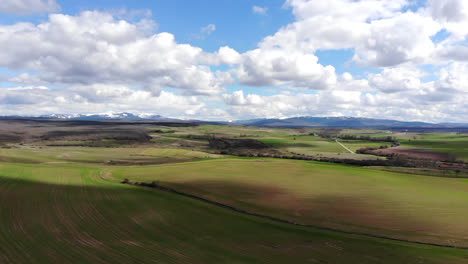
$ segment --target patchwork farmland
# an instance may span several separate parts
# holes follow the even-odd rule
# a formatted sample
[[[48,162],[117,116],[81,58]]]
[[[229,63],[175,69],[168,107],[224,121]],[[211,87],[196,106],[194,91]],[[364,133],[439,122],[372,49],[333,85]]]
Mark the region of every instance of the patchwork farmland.
[[[393,157],[349,153],[334,141],[340,133],[329,138],[317,135],[322,131],[201,125],[183,127],[157,124],[125,124],[125,129],[149,135],[140,137],[116,137],[112,135],[93,134],[93,128],[86,124],[73,124],[74,129],[88,131],[85,137],[66,134],[59,137],[41,137],[56,130],[65,131],[64,123],[31,124],[19,122],[14,127],[26,132],[18,135],[8,126],[1,126],[5,135],[14,134],[18,137],[5,136],[0,151],[0,196],[1,200],[0,263],[305,263],[413,263],[466,263],[468,256],[468,231],[466,223],[468,208],[468,177],[464,169],[378,166],[355,166],[344,162],[389,162]],[[349,140],[339,140],[350,149],[379,147],[388,142]],[[213,138],[230,139],[229,149],[209,143]],[[245,139],[263,142],[267,148],[249,148]],[[332,157],[332,162],[318,161]],[[119,127],[119,123],[103,124]]]

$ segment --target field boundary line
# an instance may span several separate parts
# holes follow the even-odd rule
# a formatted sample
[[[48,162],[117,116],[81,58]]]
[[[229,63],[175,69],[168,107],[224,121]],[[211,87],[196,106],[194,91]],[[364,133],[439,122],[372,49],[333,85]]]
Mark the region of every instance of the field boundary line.
[[[286,224],[321,230],[328,231],[343,233],[353,235],[362,236],[380,239],[424,245],[458,249],[468,250],[468,247],[444,244],[425,242],[420,241],[397,238],[381,235],[377,235],[368,233],[349,231],[338,229],[302,223],[280,218],[262,214],[242,209],[226,204],[198,196],[173,189],[173,188],[162,186],[156,183],[136,182],[125,181],[121,184],[126,184],[138,186],[143,187],[150,189],[155,189],[160,190],[200,201],[219,207],[243,214],[276,222]]]
[[[348,151],[353,154],[357,154],[354,152],[350,149],[340,142],[339,143],[338,139],[335,139],[336,143],[337,143],[342,146],[342,147]]]

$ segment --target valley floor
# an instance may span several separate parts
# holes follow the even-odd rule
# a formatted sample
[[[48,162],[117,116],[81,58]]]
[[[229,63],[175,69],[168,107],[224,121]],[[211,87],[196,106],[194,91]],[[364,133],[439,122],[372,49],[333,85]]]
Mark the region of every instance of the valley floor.
[[[0,217],[2,228],[0,232],[0,263],[298,263],[465,263],[468,258],[468,250],[438,247],[353,235],[310,228],[302,228],[274,222],[233,212],[191,199],[164,192],[127,185],[110,180],[126,171],[137,176],[144,170],[155,175],[171,165],[147,167],[112,167],[100,168],[84,164],[43,165],[0,163],[0,198],[2,202]],[[210,162],[200,161],[171,166],[206,166]],[[241,160],[225,161],[226,166],[238,167]],[[190,175],[190,168],[178,172]],[[252,162],[265,163],[261,160],[248,160]]]
[[[0,123],[0,264],[61,263],[172,263],[336,263],[340,264],[397,263],[468,264],[468,172],[466,160],[467,135],[451,133],[395,133],[388,131],[345,129],[282,129],[176,123],[78,122],[31,120],[7,120]],[[432,167],[388,166],[393,156],[372,152],[352,153],[364,149],[395,153],[404,151],[439,158],[450,158],[452,162],[436,160],[428,162]],[[341,161],[365,166],[336,164]],[[147,188],[140,185],[154,185],[162,188]],[[425,163],[414,159],[412,164]],[[321,162],[322,158],[336,163]],[[400,155],[399,160],[411,159]],[[399,149],[390,147],[399,143]],[[145,184],[121,184],[141,182]]]

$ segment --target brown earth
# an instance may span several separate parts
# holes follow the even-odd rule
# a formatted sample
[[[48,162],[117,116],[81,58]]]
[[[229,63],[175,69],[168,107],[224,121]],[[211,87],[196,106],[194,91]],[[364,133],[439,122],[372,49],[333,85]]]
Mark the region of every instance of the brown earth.
[[[454,158],[448,154],[434,151],[429,149],[416,148],[397,146],[399,147],[392,147],[390,148],[373,150],[372,152],[378,155],[389,156],[402,156],[419,159],[425,159],[439,161],[450,161]]]
[[[280,218],[295,222],[348,231],[366,233],[429,243],[449,244],[467,246],[468,242],[464,237],[452,232],[447,231],[444,227],[432,222],[428,219],[423,219],[412,217],[403,212],[398,211],[398,206],[393,204],[388,207],[381,207],[387,201],[378,201],[370,197],[321,196],[315,197],[305,197],[292,193],[285,189],[274,186],[234,183],[221,181],[190,181],[182,183],[163,183],[162,185],[207,199],[257,213]]]

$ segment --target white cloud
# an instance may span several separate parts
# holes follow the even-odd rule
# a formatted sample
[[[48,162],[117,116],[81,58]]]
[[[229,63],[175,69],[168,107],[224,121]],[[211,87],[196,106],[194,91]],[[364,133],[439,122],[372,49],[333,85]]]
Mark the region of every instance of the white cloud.
[[[369,85],[375,88],[379,91],[386,93],[392,93],[420,89],[422,84],[420,80],[425,74],[424,72],[414,67],[403,66],[405,67],[385,68],[382,73],[369,75]]]
[[[468,46],[454,45],[453,46],[449,46],[445,47],[443,46],[439,47],[436,51],[436,60],[445,61],[461,61],[468,62]]]
[[[182,96],[169,92],[162,91],[158,96],[156,96],[147,91],[135,90],[122,86],[90,85],[92,86],[80,86],[63,89],[50,89],[46,87],[22,87],[0,88],[0,113],[7,115],[12,114],[32,115],[58,113],[95,113],[112,111],[121,112],[152,113],[166,116],[182,118],[188,115],[197,115],[206,110],[206,104],[202,102],[196,96]]]
[[[255,105],[260,106],[264,104],[265,102],[262,98],[261,96],[254,94],[249,94],[246,96],[244,96],[244,92],[241,90],[237,91],[236,91],[231,94],[227,94],[223,95],[224,99],[228,105]]]
[[[216,31],[216,25],[212,24],[210,24],[204,27],[202,27],[200,31],[205,34],[209,35]]]
[[[439,14],[432,14],[424,7],[414,11],[404,8],[410,5],[410,1],[350,0],[289,0],[286,4],[292,8],[297,21],[283,27],[275,34],[264,38],[259,44],[258,48],[242,54],[242,59],[238,67],[233,71],[242,84],[253,86],[275,86],[307,88],[317,92],[312,94],[281,94],[269,96],[262,96],[238,91],[224,96],[224,101],[229,104],[232,115],[256,117],[282,117],[302,115],[355,115],[359,116],[415,119],[430,121],[442,118],[461,119],[462,115],[458,114],[451,116],[446,109],[453,109],[455,104],[460,108],[465,108],[460,98],[466,98],[467,69],[463,63],[451,63],[449,67],[444,67],[438,75],[439,81],[422,81],[425,77],[435,78],[421,69],[419,65],[430,63],[441,64],[455,60],[465,62],[465,46],[461,44],[453,45],[454,41],[435,44],[432,38],[439,32],[445,29],[451,34],[461,35],[465,10],[459,0],[455,6],[462,8],[454,13],[454,4],[447,3],[452,8]],[[360,65],[381,68],[381,72],[368,74],[367,79],[355,79],[349,72],[337,76],[334,67],[321,65],[315,53],[319,50],[340,50],[349,49],[354,51],[353,61]],[[449,18],[451,25],[439,16],[451,17],[451,13],[458,18]]]
[[[468,27],[466,26],[468,22],[468,2],[464,0],[428,0],[428,10],[435,20],[440,21],[448,31],[454,35],[452,37],[457,40],[462,40],[468,33]]]
[[[447,90],[453,93],[455,97],[458,93],[468,93],[468,63],[459,63],[455,62],[442,69],[439,73],[439,80],[435,83],[437,88]]]
[[[398,14],[400,9],[406,4],[405,0],[390,1],[370,0],[359,1],[343,0],[317,0],[313,1],[301,0],[288,0],[286,4],[293,9],[293,12],[296,17],[296,21],[282,28],[274,35],[264,39],[262,46],[279,46],[288,49],[299,49],[311,51],[322,49],[342,49],[355,47],[357,43],[365,40],[368,36],[370,29],[369,21],[386,18],[389,18]]]
[[[361,93],[350,91],[337,90],[333,91],[324,91],[314,94],[291,94],[287,93],[268,96],[264,96],[253,94],[244,95],[243,91],[237,91],[231,94],[224,95],[225,102],[230,106],[229,111],[233,116],[240,116],[245,119],[252,118],[261,118],[265,117],[272,118],[281,118],[295,116],[305,116],[309,115],[320,116],[330,116],[345,115],[357,104],[359,105]]]
[[[216,25],[214,24],[208,24],[208,25],[201,28],[200,29],[199,33],[191,35],[195,39],[201,40],[204,40],[209,36],[216,31]]]
[[[123,20],[117,20],[111,15],[106,13],[86,11],[77,16],[73,16],[58,14],[50,15],[49,21],[37,25],[22,23],[6,26],[0,26],[0,49],[9,51],[0,54],[0,66],[21,70],[33,71],[38,74],[28,76],[34,78],[30,81],[36,83],[38,79],[45,83],[70,85],[103,83],[107,84],[130,85],[137,88],[143,88],[156,93],[167,87],[179,89],[188,94],[214,94],[222,91],[222,80],[206,66],[200,65],[203,49],[186,44],[180,44],[175,41],[175,36],[169,33],[147,34],[147,28],[140,23],[133,24]],[[22,83],[27,82],[27,76],[22,75]]]
[[[328,88],[336,83],[336,76],[334,66],[328,66],[325,67],[318,63],[318,59],[315,55],[303,53],[299,51],[287,51],[283,49],[276,49],[260,48],[245,53],[242,57],[242,62],[240,66],[236,71],[236,75],[239,79],[241,83],[254,86],[275,86],[289,84],[298,87],[320,90]]]
[[[429,83],[427,91],[411,91],[399,93],[374,93],[343,90],[339,89],[335,90],[320,91],[312,94],[296,93],[287,93],[268,96],[253,94],[246,94],[242,91],[238,91],[224,95],[225,103],[229,106],[228,111],[230,115],[241,119],[258,118],[281,118],[297,116],[351,116],[373,118],[384,118],[400,120],[414,120],[434,122],[466,122],[466,115],[468,111],[465,105],[468,95],[464,93],[454,97],[444,91],[430,89],[433,84]]]
[[[54,12],[60,10],[60,5],[54,0],[2,0],[0,4],[0,13],[7,13],[24,15],[28,14],[39,13],[43,13]]]
[[[34,105],[41,102],[46,101],[49,96],[50,96],[51,92],[47,87],[41,86],[20,86],[16,87],[0,88],[1,93],[0,94],[0,104],[2,108],[15,108],[20,105]]]
[[[300,50],[311,52],[319,50],[340,49],[354,49],[356,54],[354,60],[362,65],[380,67],[393,66],[410,61],[423,61],[429,57],[435,46],[430,38],[443,28],[440,24],[422,12],[403,11],[402,8],[408,5],[406,0],[393,1],[367,0],[358,1],[344,0],[318,0],[314,1],[300,0],[289,0],[286,5],[291,6],[296,17],[296,21],[282,28],[275,34],[265,38],[260,47],[280,47],[287,50]]]
[[[370,23],[370,30],[365,40],[357,43],[354,60],[363,65],[381,67],[398,65],[409,61],[416,62],[424,62],[434,52],[435,46],[431,39],[441,28],[438,24],[431,19],[412,12],[408,12],[392,18],[377,20]]]
[[[256,13],[257,14],[266,14],[268,12],[268,8],[266,7],[257,6],[253,6],[252,8],[252,12]]]
[[[450,22],[454,21],[455,22],[459,22],[468,19],[467,12],[467,6],[466,1],[460,0],[429,0],[429,9],[434,18],[444,21]]]
[[[240,54],[235,50],[229,47],[225,46],[224,46],[219,49],[217,54],[216,55],[219,60],[220,63],[223,64],[236,64],[240,63],[241,59],[242,59]]]
[[[331,89],[336,86],[338,77],[333,66],[321,65],[314,54],[317,50],[340,49],[354,49],[355,53],[353,60],[361,65],[380,67],[393,66],[412,61],[424,62],[434,52],[436,48],[431,39],[442,27],[429,17],[411,11],[403,12],[402,8],[408,4],[406,0],[392,1],[368,0],[359,1],[343,0],[318,0],[314,1],[300,0],[288,0],[286,4],[292,8],[297,21],[282,28],[276,33],[263,39],[259,44],[258,48],[242,54],[242,60],[239,67],[234,71],[241,83],[254,86],[272,86],[285,85],[316,90]],[[354,86],[365,86],[364,83],[354,82]]]
[[[335,116],[339,115],[433,121],[466,121],[468,94],[468,50],[466,46],[468,31],[468,2],[463,0],[429,0],[421,8],[409,7],[413,0],[286,0],[286,6],[291,7],[295,21],[260,41],[255,49],[241,53],[228,46],[222,46],[215,52],[206,52],[201,48],[177,42],[173,34],[165,32],[155,33],[156,22],[150,19],[151,12],[122,10],[109,13],[86,11],[75,16],[59,14],[50,15],[48,20],[39,24],[21,23],[0,26],[0,49],[9,51],[0,53],[0,67],[19,73],[15,76],[5,75],[1,79],[17,83],[18,87],[0,88],[0,113],[57,113],[122,111],[155,113],[173,117],[188,117],[202,119],[242,119],[258,117],[323,116]],[[353,52],[352,61],[340,66],[350,67],[355,76],[331,65],[323,65],[318,58],[318,51],[344,50]],[[260,90],[248,89],[227,93],[224,86],[230,84],[253,86]],[[216,25],[210,24],[198,31],[199,39],[203,39],[216,30]],[[215,71],[210,66],[221,66],[229,70]],[[368,74],[359,66],[374,67]],[[262,88],[276,94],[264,96]],[[50,89],[46,86],[65,87],[61,89]],[[259,13],[268,11],[257,6]]]

